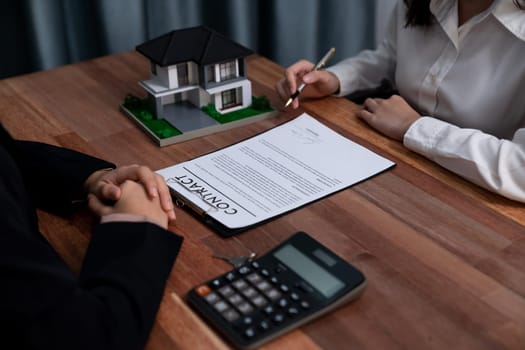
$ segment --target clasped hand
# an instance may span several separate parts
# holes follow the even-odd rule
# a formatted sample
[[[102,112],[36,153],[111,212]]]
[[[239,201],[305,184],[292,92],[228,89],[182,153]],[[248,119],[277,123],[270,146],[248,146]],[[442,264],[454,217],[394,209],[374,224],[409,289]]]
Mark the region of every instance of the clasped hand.
[[[132,165],[111,169],[99,170],[90,175],[84,185],[85,190],[88,195],[88,206],[96,214],[100,216],[117,213],[142,216],[166,228],[169,222],[175,220],[175,214],[169,190],[163,177],[144,166]]]

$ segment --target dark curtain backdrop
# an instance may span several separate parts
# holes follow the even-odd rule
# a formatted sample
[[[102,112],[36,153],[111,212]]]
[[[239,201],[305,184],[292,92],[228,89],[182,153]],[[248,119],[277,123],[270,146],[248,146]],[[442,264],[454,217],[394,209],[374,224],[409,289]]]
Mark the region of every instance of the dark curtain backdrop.
[[[204,24],[284,66],[291,64],[301,57],[315,61],[334,45],[338,49],[333,62],[375,45],[374,21],[376,1],[372,0],[3,0],[0,12],[0,37],[2,41],[2,53],[0,57],[0,78],[41,70],[113,53],[132,50],[140,43],[174,29]]]

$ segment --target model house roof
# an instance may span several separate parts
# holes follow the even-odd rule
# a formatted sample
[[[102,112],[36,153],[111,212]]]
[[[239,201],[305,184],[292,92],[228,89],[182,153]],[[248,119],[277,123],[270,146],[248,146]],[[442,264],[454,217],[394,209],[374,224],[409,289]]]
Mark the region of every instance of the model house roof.
[[[148,41],[136,47],[136,50],[158,65],[163,67],[189,61],[193,61],[200,65],[204,65],[217,63],[243,57],[250,55],[253,51],[229,39],[217,32],[204,26],[200,26],[190,28],[175,30]]]

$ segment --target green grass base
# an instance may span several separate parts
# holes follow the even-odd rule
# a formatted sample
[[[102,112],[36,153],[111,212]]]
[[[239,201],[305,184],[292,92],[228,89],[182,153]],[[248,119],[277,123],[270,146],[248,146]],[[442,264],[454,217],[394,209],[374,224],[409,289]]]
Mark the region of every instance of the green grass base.
[[[252,98],[252,103],[249,107],[223,114],[220,113],[216,110],[215,105],[211,104],[202,107],[201,109],[211,117],[216,120],[220,123],[223,124],[243,119],[257,115],[262,113],[269,112],[273,110],[270,106],[268,99],[263,96],[258,97],[254,96]]]
[[[142,99],[130,94],[126,96],[123,105],[131,113],[149,130],[153,132],[158,138],[163,139],[183,134],[183,133],[167,121],[163,119],[155,119],[149,108],[149,103],[147,98]],[[247,118],[260,114],[273,111],[267,98],[263,96],[258,97],[254,96],[252,99],[252,106],[224,114],[219,113],[213,104],[206,105],[200,108],[212,118],[223,124]]]
[[[161,139],[163,139],[182,134],[183,133],[164,119],[155,119],[149,110],[148,105],[148,99],[141,99],[133,95],[127,95],[123,104],[124,107],[131,113],[148,129]]]

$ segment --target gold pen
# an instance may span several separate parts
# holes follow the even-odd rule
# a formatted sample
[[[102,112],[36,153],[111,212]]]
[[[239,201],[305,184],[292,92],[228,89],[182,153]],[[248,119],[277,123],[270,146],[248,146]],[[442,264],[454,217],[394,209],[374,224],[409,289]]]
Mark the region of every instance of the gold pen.
[[[322,69],[325,66],[329,59],[331,59],[335,52],[336,51],[334,47],[332,47],[322,58],[314,67],[311,71],[311,72]],[[287,101],[284,107],[286,108],[287,107],[292,103],[295,98],[297,98],[304,88],[305,88],[306,84],[303,82],[298,88],[296,92],[292,94],[288,100]]]

